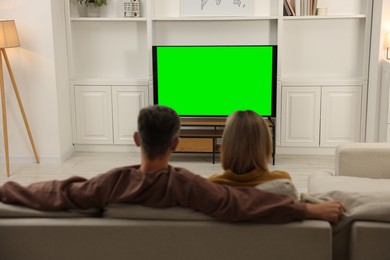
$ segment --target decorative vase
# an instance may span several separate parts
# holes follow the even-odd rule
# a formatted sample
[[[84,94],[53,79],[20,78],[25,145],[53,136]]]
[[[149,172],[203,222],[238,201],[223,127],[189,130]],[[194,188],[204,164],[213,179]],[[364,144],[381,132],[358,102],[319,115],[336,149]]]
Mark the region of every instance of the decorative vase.
[[[94,3],[89,3],[86,8],[87,12],[87,17],[100,17],[100,7],[98,6]]]

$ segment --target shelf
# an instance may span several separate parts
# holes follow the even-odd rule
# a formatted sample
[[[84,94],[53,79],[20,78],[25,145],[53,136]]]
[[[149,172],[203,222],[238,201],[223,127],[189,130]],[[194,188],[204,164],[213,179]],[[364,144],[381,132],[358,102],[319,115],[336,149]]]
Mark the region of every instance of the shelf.
[[[336,15],[318,16],[284,16],[283,19],[286,20],[317,20],[336,19],[364,19],[368,16],[361,14],[357,15]]]
[[[211,153],[212,155],[213,165],[215,162],[215,155],[220,152],[217,143],[217,139],[222,137],[223,130],[216,128],[220,127],[224,127],[226,123],[226,118],[181,118],[181,127],[185,126],[198,127],[195,129],[181,129],[179,134],[180,140],[179,144],[175,152],[188,153]],[[214,129],[209,129],[211,127]]]
[[[226,118],[214,119],[204,119],[190,118],[192,119],[186,118],[182,118],[181,121],[181,125],[184,126],[201,126],[214,127],[218,127],[222,126],[222,127],[226,125]]]
[[[182,15],[182,0],[140,0],[141,18],[123,17],[123,1],[114,1],[102,8],[101,17],[85,17],[86,10],[78,5],[76,1],[66,0],[67,6],[66,14],[70,65],[70,86],[88,86],[98,89],[104,86],[145,90],[147,98],[139,107],[153,105],[153,66],[152,45],[278,45],[277,82],[278,90],[289,90],[294,87],[312,88],[321,87],[335,88],[355,86],[361,89],[361,129],[363,138],[364,130],[368,84],[371,25],[373,17],[373,0],[326,1],[327,16],[283,16],[283,0],[252,0],[250,13],[230,13],[226,16],[222,16],[223,12],[212,12],[213,16],[204,16],[205,13],[199,13],[195,16]],[[182,142],[181,152],[218,152],[217,141],[225,122],[213,122],[213,120],[226,120],[226,118],[207,118],[207,123],[196,118],[186,118],[181,121],[182,138],[187,142]],[[279,143],[282,147],[289,144],[283,134],[285,130],[297,126],[296,132],[303,133],[308,132],[306,125],[302,125],[298,114],[285,124],[288,114],[281,109],[286,103],[281,94],[277,94],[277,116],[269,119],[276,124],[268,123],[273,132],[273,144]],[[120,119],[124,122],[136,122],[137,109],[133,109],[131,116]],[[306,104],[298,104],[299,109],[306,110]],[[244,83],[244,78],[233,91],[240,91],[239,84]],[[340,114],[349,112],[345,105]],[[307,145],[304,140],[299,140],[298,145]],[[74,108],[74,114],[81,113],[79,108]],[[348,125],[344,123],[345,131],[349,133]],[[207,3],[215,5],[215,0],[209,0]],[[315,121],[316,128],[323,123]],[[125,103],[123,110],[128,111],[126,107],[130,103]]]
[[[327,86],[333,85],[337,86],[344,85],[361,85],[363,81],[367,80],[367,78],[355,78],[345,79],[347,78],[339,79],[327,79],[309,78],[305,77],[307,78],[282,78],[281,82],[282,86],[308,86],[325,85],[329,85]]]
[[[211,17],[156,17],[151,20],[156,21],[226,21],[239,21],[258,20],[277,20],[279,16],[252,16],[238,17],[218,16],[215,16]]]
[[[213,149],[213,140],[209,138],[186,138],[181,137],[180,140],[179,144],[176,149],[174,153],[213,153],[213,163],[215,163],[215,154],[220,152],[218,149],[218,147],[214,148],[214,152]]]
[[[180,137],[193,138],[202,138],[200,137],[208,138],[212,138],[216,137],[217,138],[221,138],[223,133],[223,130],[201,130],[183,129],[185,130],[181,130],[179,135]]]
[[[130,18],[120,17],[95,17],[97,18],[89,17],[74,17],[70,19],[73,22],[146,22],[147,19],[144,17],[137,18],[133,18],[129,17]]]
[[[147,79],[129,79],[109,78],[76,78],[78,79],[73,79],[73,83],[77,85],[127,85],[132,86],[130,85],[141,86],[148,86],[149,84],[149,80]]]
[[[181,118],[181,126],[188,127],[196,127],[193,129],[181,129],[179,134],[180,140],[179,145],[176,152],[184,153],[211,153],[213,157],[213,165],[215,162],[215,155],[220,152],[220,146],[217,142],[217,139],[222,138],[223,133],[223,129],[226,124],[226,118]],[[272,136],[273,152],[272,151],[273,164],[275,164],[275,126],[273,121],[270,117],[266,121],[272,132]]]

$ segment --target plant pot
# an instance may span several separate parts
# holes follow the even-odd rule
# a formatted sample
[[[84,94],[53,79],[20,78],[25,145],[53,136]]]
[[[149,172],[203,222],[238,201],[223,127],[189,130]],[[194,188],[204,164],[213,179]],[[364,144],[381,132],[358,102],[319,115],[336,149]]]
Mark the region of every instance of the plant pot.
[[[93,3],[89,3],[86,8],[87,12],[87,17],[100,17],[100,7]]]

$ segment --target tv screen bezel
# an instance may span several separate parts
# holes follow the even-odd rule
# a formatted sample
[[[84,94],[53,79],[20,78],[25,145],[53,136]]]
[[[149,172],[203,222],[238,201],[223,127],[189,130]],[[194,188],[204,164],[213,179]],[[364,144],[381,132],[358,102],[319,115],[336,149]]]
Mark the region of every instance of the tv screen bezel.
[[[153,101],[154,105],[159,105],[158,100],[158,83],[157,60],[157,49],[161,47],[163,48],[166,47],[272,47],[272,81],[271,92],[272,90],[271,99],[271,115],[260,115],[266,117],[276,117],[276,113],[277,81],[277,51],[278,45],[152,45],[152,56],[153,78]],[[199,114],[189,115],[179,115],[180,117],[185,118],[225,118],[230,115],[203,115]]]

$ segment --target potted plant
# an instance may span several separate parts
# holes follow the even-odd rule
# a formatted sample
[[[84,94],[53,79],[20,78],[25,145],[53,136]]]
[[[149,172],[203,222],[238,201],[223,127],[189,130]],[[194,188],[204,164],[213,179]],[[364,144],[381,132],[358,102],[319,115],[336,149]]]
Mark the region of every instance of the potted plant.
[[[88,6],[90,4],[98,6],[107,5],[107,0],[77,0],[77,1],[79,4]]]
[[[103,5],[107,5],[107,0],[75,0],[81,5],[85,5],[87,8],[87,16],[90,17],[96,17],[100,16],[100,7]]]

